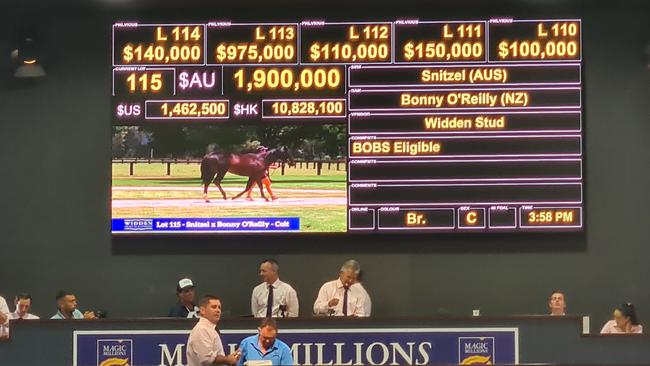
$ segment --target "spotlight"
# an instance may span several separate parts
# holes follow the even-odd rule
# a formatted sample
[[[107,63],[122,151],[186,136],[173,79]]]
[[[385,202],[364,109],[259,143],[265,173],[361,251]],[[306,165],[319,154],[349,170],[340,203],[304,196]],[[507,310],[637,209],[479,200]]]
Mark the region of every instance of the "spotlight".
[[[14,49],[11,53],[11,58],[15,65],[14,78],[33,78],[44,77],[46,74],[44,69],[40,61],[40,57],[33,39],[28,37],[23,39],[18,48]]]

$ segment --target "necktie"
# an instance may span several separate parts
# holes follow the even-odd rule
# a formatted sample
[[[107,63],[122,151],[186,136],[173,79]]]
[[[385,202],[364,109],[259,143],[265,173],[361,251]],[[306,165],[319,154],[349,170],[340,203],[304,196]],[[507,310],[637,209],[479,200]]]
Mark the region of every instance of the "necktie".
[[[267,304],[266,317],[268,318],[272,317],[273,301],[273,287],[274,286],[270,285],[268,287],[268,295]]]
[[[343,310],[343,315],[346,316],[348,315],[348,297],[349,287],[344,287],[343,307],[342,312]]]

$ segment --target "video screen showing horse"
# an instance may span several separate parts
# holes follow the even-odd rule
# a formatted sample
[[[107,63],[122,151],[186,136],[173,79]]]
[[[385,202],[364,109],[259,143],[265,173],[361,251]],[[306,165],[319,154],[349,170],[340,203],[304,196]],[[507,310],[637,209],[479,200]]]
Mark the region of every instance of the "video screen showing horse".
[[[347,200],[346,179],[347,134],[345,124],[305,125],[224,125],[203,126],[158,125],[154,126],[113,126],[112,131],[112,223],[113,233],[238,232],[345,232],[347,228],[346,204]]]

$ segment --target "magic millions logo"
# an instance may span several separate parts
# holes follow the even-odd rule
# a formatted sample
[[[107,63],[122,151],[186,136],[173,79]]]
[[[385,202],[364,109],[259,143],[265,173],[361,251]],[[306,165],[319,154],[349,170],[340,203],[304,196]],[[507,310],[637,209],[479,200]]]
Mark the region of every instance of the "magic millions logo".
[[[459,365],[492,365],[494,362],[494,337],[459,337]]]
[[[116,339],[112,340],[102,339],[97,341],[97,349],[98,353],[97,358],[97,366],[128,366],[132,365],[133,353],[132,340]]]

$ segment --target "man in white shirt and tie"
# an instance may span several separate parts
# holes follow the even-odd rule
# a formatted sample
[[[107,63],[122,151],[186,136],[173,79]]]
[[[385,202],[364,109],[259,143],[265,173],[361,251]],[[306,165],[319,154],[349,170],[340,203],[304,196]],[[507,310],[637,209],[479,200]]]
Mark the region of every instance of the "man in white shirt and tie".
[[[355,260],[348,260],[342,266],[340,270],[338,279],[325,283],[320,290],[313,309],[316,315],[348,316],[367,317],[371,315],[371,300],[367,292],[361,284],[358,279],[360,271],[360,264]]]
[[[260,277],[263,282],[254,288],[251,297],[251,310],[254,317],[297,317],[299,313],[299,304],[296,291],[288,284],[279,280],[279,263],[273,259],[266,259],[261,262],[259,270]]]

